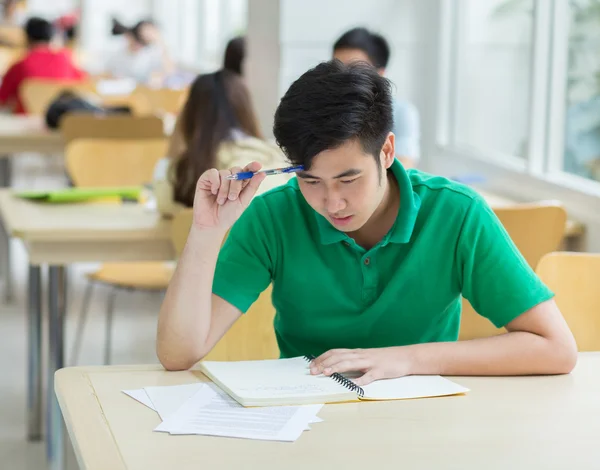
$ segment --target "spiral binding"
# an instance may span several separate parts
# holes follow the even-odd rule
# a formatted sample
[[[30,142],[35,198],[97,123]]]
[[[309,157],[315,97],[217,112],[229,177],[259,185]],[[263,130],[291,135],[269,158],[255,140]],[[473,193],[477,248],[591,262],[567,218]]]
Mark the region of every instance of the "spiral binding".
[[[364,397],[364,389],[356,384],[351,380],[338,373],[333,373],[330,377],[335,381],[351,391],[356,392],[359,397]],[[311,355],[305,355],[304,357],[309,363],[316,358]]]

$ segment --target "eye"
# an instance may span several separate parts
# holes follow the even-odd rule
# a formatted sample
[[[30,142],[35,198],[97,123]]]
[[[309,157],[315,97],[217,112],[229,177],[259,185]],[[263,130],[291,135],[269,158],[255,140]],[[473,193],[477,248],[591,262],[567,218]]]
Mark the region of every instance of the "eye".
[[[319,181],[317,180],[305,180],[304,182],[309,185],[315,185],[319,183]]]
[[[342,180],[341,182],[344,184],[350,184],[356,181],[359,178],[355,178],[351,180]]]

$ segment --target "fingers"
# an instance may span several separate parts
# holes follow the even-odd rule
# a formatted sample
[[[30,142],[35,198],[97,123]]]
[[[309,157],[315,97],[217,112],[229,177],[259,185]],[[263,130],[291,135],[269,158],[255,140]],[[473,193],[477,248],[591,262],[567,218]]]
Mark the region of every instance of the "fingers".
[[[256,192],[261,183],[265,179],[265,174],[259,174],[248,180],[231,180],[226,178],[232,174],[249,171],[256,172],[260,170],[263,166],[258,162],[251,162],[243,168],[239,167],[233,167],[227,170],[209,169],[200,178],[197,185],[197,189],[210,190],[212,194],[216,196],[217,203],[222,206],[227,200],[234,201],[242,197],[242,192],[244,192],[244,198],[243,202],[247,205]]]
[[[249,171],[256,172],[262,169],[262,164],[256,161],[253,161],[244,167],[243,171]]]
[[[368,371],[363,375],[362,376],[352,380],[355,384],[361,387],[362,387],[382,378],[381,376],[382,375],[377,372],[378,371],[374,369]]]
[[[256,193],[260,185],[267,176],[263,173],[259,173],[251,178],[245,187],[241,192],[239,196],[240,200],[243,204],[247,206],[250,202],[253,197]]]
[[[325,373],[325,369],[330,369],[333,365],[343,361],[352,360],[356,359],[359,350],[343,349],[335,349],[326,352],[312,361],[310,368],[312,374],[318,374]]]
[[[211,191],[212,194],[216,195],[218,192],[220,185],[220,178],[218,170],[214,169],[210,169],[207,175],[207,176],[210,183]]]
[[[229,186],[228,199],[232,201],[237,199],[243,187],[244,180],[237,181],[239,180],[229,180]],[[238,173],[243,171],[241,167],[234,167],[230,169],[230,174]]]
[[[220,184],[217,195],[217,204],[222,205],[227,201],[229,194],[230,185],[233,181],[226,178],[231,175],[231,170],[221,170],[219,172]]]

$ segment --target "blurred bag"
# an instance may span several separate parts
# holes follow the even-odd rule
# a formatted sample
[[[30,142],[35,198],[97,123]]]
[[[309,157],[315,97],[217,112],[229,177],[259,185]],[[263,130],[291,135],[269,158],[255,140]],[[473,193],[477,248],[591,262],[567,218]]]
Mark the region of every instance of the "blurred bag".
[[[128,107],[108,107],[99,105],[69,90],[65,90],[58,95],[50,104],[46,112],[45,119],[47,127],[51,129],[59,129],[62,117],[69,112],[83,112],[101,115],[114,114],[131,114],[131,109]]]

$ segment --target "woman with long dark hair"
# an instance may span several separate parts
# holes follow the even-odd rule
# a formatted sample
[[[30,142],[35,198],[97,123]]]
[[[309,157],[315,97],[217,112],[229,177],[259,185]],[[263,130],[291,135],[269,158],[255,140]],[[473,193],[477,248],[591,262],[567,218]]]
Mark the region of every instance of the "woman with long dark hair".
[[[156,168],[154,185],[158,209],[163,214],[168,215],[173,213],[179,206],[192,207],[196,183],[201,174],[211,168],[227,168],[246,165],[249,161],[257,161],[268,167],[281,166],[285,161],[282,153],[277,147],[263,140],[257,122],[249,93],[241,77],[235,73],[227,70],[221,70],[215,73],[200,75],[191,85],[187,101],[178,119],[176,130],[181,136],[181,144],[176,154],[160,161]],[[285,182],[287,177],[272,176],[261,188],[267,189]]]

